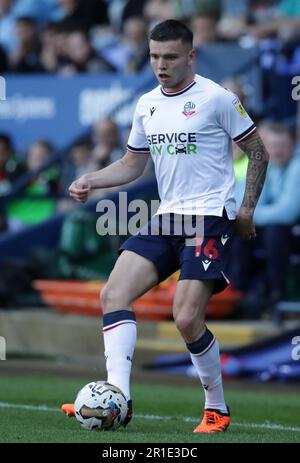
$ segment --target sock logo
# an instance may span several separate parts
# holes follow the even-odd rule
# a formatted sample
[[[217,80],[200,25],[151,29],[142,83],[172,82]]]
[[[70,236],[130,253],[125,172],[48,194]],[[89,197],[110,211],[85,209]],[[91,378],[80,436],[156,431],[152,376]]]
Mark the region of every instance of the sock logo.
[[[202,383],[203,388],[207,391],[209,389],[209,385],[203,384]]]
[[[128,357],[127,355],[126,359],[131,362],[132,360],[129,355]]]

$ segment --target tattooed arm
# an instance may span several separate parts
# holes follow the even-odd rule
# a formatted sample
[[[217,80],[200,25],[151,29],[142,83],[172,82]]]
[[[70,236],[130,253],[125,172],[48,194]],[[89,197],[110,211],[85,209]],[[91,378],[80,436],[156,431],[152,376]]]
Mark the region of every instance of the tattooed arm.
[[[254,211],[263,187],[267,169],[269,156],[260,137],[256,131],[244,141],[238,143],[239,147],[246,153],[249,159],[246,181],[246,186],[243,200],[237,216],[237,232],[240,237],[246,239],[250,239],[256,236],[253,218]]]

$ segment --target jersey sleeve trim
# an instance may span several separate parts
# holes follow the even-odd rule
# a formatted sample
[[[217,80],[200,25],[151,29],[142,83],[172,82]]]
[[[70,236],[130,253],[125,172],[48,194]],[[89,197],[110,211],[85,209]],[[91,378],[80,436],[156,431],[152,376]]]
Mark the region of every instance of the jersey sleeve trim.
[[[146,147],[142,148],[136,148],[129,145],[127,145],[127,149],[132,152],[137,153],[148,153],[146,154],[150,153],[150,149]]]
[[[238,136],[234,138],[233,137],[233,141],[237,143],[240,142],[246,138],[253,133],[256,129],[255,123],[248,128],[248,129]]]

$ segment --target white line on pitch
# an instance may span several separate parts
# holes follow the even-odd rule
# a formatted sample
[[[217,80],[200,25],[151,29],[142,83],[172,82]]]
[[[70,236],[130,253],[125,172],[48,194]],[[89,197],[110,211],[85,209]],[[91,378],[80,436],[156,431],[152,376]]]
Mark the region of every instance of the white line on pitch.
[[[231,423],[231,426],[238,427],[246,428],[267,429],[283,431],[294,432],[300,432],[300,427],[295,427],[272,423],[268,421],[260,424],[256,423]],[[36,411],[57,412],[61,412],[60,408],[50,407],[45,405],[41,405],[37,406],[24,404],[16,404],[10,403],[0,402],[0,408],[17,409]],[[148,420],[160,420],[158,421],[178,420],[179,419],[185,422],[189,422],[196,423],[199,421],[199,418],[185,417],[149,415],[135,414],[135,418],[138,418]]]

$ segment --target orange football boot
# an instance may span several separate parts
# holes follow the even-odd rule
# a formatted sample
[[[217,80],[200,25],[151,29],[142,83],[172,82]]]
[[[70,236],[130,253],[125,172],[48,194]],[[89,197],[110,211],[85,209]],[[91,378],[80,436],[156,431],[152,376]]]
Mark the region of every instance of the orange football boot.
[[[210,433],[225,432],[231,422],[229,408],[228,413],[224,413],[218,410],[214,409],[205,409],[203,418],[200,424],[194,429],[193,433]]]
[[[73,403],[71,404],[64,404],[61,406],[61,410],[68,416],[71,417],[75,416],[75,412],[74,405]]]

